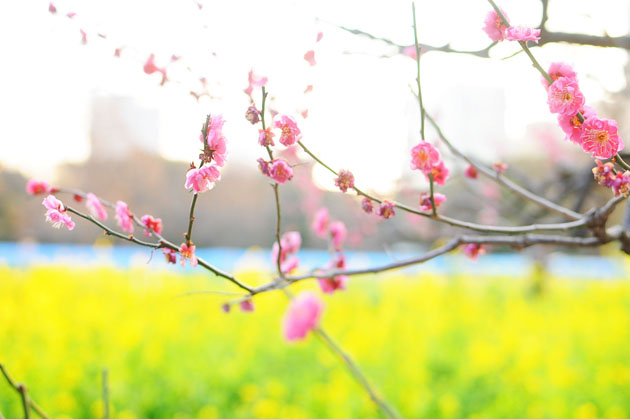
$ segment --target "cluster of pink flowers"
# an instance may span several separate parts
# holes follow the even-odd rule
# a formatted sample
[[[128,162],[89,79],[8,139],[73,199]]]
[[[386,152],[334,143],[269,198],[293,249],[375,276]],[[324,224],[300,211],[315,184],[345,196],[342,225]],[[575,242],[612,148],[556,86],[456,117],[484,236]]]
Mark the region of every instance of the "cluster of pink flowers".
[[[548,73],[552,81],[551,85],[545,78],[543,84],[547,90],[549,108],[552,113],[558,114],[558,121],[568,140],[580,145],[584,151],[596,158],[610,158],[624,148],[623,140],[618,136],[617,121],[598,118],[595,111],[591,108],[585,105],[585,99],[579,88],[577,75],[570,65],[556,61],[549,66]]]
[[[597,165],[592,171],[595,179],[599,184],[612,189],[615,196],[621,196],[619,195],[628,196],[630,193],[630,170],[623,172],[616,172],[613,163],[610,162],[604,163],[597,159],[595,161]]]
[[[416,170],[420,170],[428,180],[430,175],[432,175],[434,181],[439,185],[443,186],[446,180],[448,179],[450,172],[441,159],[439,151],[432,145],[428,142],[423,140],[411,149],[411,169]]]
[[[46,220],[52,223],[53,228],[60,228],[62,224],[66,226],[68,230],[74,230],[75,224],[67,213],[67,210],[64,206],[62,202],[52,195],[48,195],[43,201],[42,203],[46,210]]]
[[[285,338],[290,341],[297,340],[305,338],[308,332],[317,328],[324,309],[324,305],[320,298],[314,293],[306,291],[301,293],[291,301],[283,319],[283,330]]]
[[[344,223],[340,221],[330,222],[330,216],[327,209],[324,207],[316,212],[312,224],[312,228],[317,236],[323,238],[329,235],[333,255],[325,269],[343,269],[346,267],[345,260],[345,256],[341,253],[347,236],[347,229]],[[318,282],[322,291],[331,294],[337,290],[344,290],[349,277],[345,275],[338,275],[328,278],[319,278]]]
[[[87,194],[86,206],[92,215],[102,221],[107,220],[108,216],[107,212],[100,200],[96,195],[92,193]]]
[[[248,87],[244,91],[251,99],[254,88],[264,86],[267,82],[267,77],[263,77],[257,76],[254,72],[252,68],[248,74]]]
[[[193,163],[186,174],[185,188],[188,189],[192,188],[194,194],[204,192],[212,189],[221,177],[219,167],[223,167],[226,163],[227,153],[226,139],[223,133],[223,126],[225,122],[221,114],[214,116],[208,116],[202,127],[201,133],[199,138],[203,145],[203,151],[199,156],[202,162],[198,169]]]
[[[211,150],[212,161],[221,168],[225,165],[227,154],[226,139],[222,131],[225,122],[222,115],[208,117],[202,128],[202,132],[200,136],[200,140],[204,146]],[[210,161],[206,161],[206,163],[210,163]]]
[[[186,189],[192,188],[194,194],[204,192],[212,189],[216,182],[220,180],[220,173],[218,169],[215,165],[205,165],[199,168],[192,168],[187,172],[185,186]]]
[[[510,41],[532,41],[538,43],[541,30],[520,26],[510,26],[508,27],[499,14],[495,10],[491,10],[486,16],[483,29],[490,38],[497,43],[506,39]],[[506,13],[501,8],[501,12],[507,21],[509,21]]]
[[[115,215],[116,213],[116,218],[119,224],[124,231],[131,233],[133,233],[134,229],[133,224],[133,216],[129,209],[128,205],[124,202],[119,200],[116,204]]]
[[[420,202],[420,209],[423,211],[432,211],[433,207],[430,194],[425,192],[420,195],[419,204]],[[436,209],[444,202],[447,200],[446,196],[440,193],[434,193],[434,200]]]
[[[474,261],[476,261],[477,260],[479,255],[482,255],[486,253],[486,251],[484,247],[480,244],[471,243],[469,244],[464,245],[463,250],[464,254],[468,257]]]
[[[48,183],[44,181],[40,181],[31,179],[26,183],[26,192],[30,195],[35,195],[49,193],[53,193],[52,189]]]
[[[283,159],[278,158],[271,161],[266,161],[261,158],[257,159],[259,168],[262,174],[267,176],[273,179],[278,183],[282,184],[292,179],[293,177],[293,169],[288,162]]]
[[[288,147],[294,144],[302,138],[300,129],[298,128],[296,120],[292,117],[287,115],[277,115],[274,119],[274,127],[281,130],[280,143]]]
[[[162,230],[162,222],[161,218],[155,218],[148,214],[141,217],[141,220],[143,224],[147,229],[144,230],[144,234],[147,236],[151,236],[151,230],[158,234],[161,234]]]
[[[284,234],[280,240],[281,249],[280,258],[280,268],[284,274],[289,273],[299,266],[299,259],[296,255],[300,248],[302,241],[300,233],[296,231],[292,231]],[[275,242],[272,249],[271,256],[272,262],[275,266],[278,260],[279,247],[277,242]]]
[[[374,213],[379,216],[386,219],[392,218],[396,214],[395,209],[395,203],[386,199],[383,200],[378,207],[375,207],[373,202],[370,198],[364,197],[361,203],[362,209],[365,213],[369,214]]]

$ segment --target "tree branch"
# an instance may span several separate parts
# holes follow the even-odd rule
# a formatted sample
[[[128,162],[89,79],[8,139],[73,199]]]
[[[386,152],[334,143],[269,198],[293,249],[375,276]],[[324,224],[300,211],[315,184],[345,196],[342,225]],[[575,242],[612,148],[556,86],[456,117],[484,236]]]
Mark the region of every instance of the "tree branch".
[[[17,384],[12,378],[2,363],[0,363],[0,371],[5,378],[8,383],[22,398],[23,402],[27,403],[27,406],[25,406],[25,412],[27,412],[29,407],[43,419],[48,419],[48,415],[29,397],[27,397],[25,388],[23,384]]]

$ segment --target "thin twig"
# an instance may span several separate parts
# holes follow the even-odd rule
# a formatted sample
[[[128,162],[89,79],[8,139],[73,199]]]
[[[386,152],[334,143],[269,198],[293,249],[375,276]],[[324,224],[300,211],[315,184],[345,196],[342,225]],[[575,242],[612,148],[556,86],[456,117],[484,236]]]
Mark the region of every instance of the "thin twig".
[[[189,215],[189,222],[187,232],[185,235],[187,246],[191,246],[192,240],[192,232],[193,224],[195,219],[194,214],[195,206],[198,198],[198,194],[193,192],[193,196],[190,208]]]
[[[108,369],[104,368],[102,372],[102,389],[103,409],[104,407],[103,415],[103,419],[109,419],[110,415],[109,402],[109,397],[108,374]]]
[[[5,378],[8,383],[15,391],[19,393],[22,398],[22,392],[19,387],[24,385],[20,384],[16,384],[6,369],[6,367],[0,362],[0,371]],[[27,398],[29,408],[39,415],[42,419],[48,419],[48,415],[30,398]],[[24,391],[25,394],[25,388]]]

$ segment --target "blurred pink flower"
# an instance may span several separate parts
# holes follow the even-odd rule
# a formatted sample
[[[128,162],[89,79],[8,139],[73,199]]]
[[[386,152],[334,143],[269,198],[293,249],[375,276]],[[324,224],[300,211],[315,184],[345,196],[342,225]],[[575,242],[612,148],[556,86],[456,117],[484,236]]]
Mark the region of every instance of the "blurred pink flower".
[[[282,133],[279,141],[284,145],[288,146],[292,145],[301,139],[301,132],[298,127],[296,121],[293,117],[284,115],[274,118],[274,127],[281,129]]]
[[[417,53],[416,46],[414,45],[410,46],[408,46],[403,49],[403,55],[404,55],[414,60],[418,59],[417,58]]]
[[[92,193],[87,194],[86,206],[92,215],[100,220],[104,221],[107,220],[108,216],[107,212],[102,204],[100,200],[96,195]]]
[[[436,165],[440,159],[440,153],[435,147],[426,141],[422,141],[411,149],[411,169],[420,170],[426,174],[430,172],[434,165]]]
[[[374,207],[372,201],[368,198],[363,198],[361,203],[363,211],[369,214],[373,212]]]
[[[311,92],[313,90],[313,86],[312,85],[308,85],[304,91],[304,94]]]
[[[282,184],[292,179],[293,175],[293,169],[285,160],[281,159],[276,159],[271,162],[269,169],[269,176],[277,182]]]
[[[285,338],[289,341],[304,339],[309,331],[317,328],[324,308],[323,301],[314,293],[306,291],[301,293],[291,301],[283,320],[283,330]]]
[[[245,115],[246,120],[247,120],[253,125],[254,125],[260,121],[260,113],[254,104],[248,107],[248,108]]]
[[[612,187],[614,183],[615,179],[615,168],[612,162],[603,163],[599,160],[595,158],[596,167],[592,169],[593,174],[596,181],[600,184],[607,187]]]
[[[486,16],[483,29],[492,41],[503,41],[506,35],[507,27],[504,23],[500,16],[497,14],[495,10],[491,10]],[[507,14],[501,9],[502,14],[508,19]]]
[[[449,169],[445,165],[443,160],[441,160],[432,167],[430,172],[433,176],[434,182],[441,186],[443,186],[448,178],[450,173]],[[425,177],[426,177],[428,181],[428,174],[425,173]]]
[[[316,63],[314,55],[315,54],[313,50],[310,50],[305,53],[304,58],[308,63],[312,66],[316,65]]]
[[[52,2],[51,3],[50,1],[48,10],[50,14],[55,14],[57,13],[57,9],[56,8]]]
[[[275,144],[272,138],[276,135],[271,131],[271,128],[268,128],[264,130],[260,129],[259,132],[258,143],[262,146],[274,146]]]
[[[213,160],[219,167],[223,167],[226,161],[227,153],[226,140],[222,130],[225,122],[222,115],[211,116],[208,122],[208,127],[207,132],[206,143],[213,152],[212,154]]]
[[[129,210],[128,205],[124,202],[119,200],[116,204],[115,216],[119,224],[124,231],[131,233],[134,231],[132,215]]]
[[[251,97],[254,88],[256,87],[260,87],[264,86],[267,82],[267,77],[260,77],[256,75],[255,76],[253,69],[251,69],[248,74],[248,87],[244,90],[247,95]]]
[[[71,220],[70,216],[66,213],[66,209],[62,202],[52,195],[48,195],[42,202],[43,206],[47,209],[46,214],[46,220],[52,223],[53,228],[60,228],[62,224],[65,225],[68,230],[73,230],[76,224]]]
[[[494,169],[497,173],[502,174],[507,170],[508,166],[506,163],[500,162],[496,162],[492,165]]]
[[[51,191],[51,187],[47,182],[43,181],[38,181],[34,179],[29,179],[26,184],[26,192],[30,195],[34,195],[48,193]]]
[[[165,257],[167,263],[176,264],[177,260],[177,252],[174,250],[169,248],[164,247],[162,250]]]
[[[151,54],[148,58],[143,67],[144,72],[149,75],[158,72],[162,74],[162,78],[161,85],[163,85],[167,82],[166,68],[158,68],[154,61],[155,59],[155,54]]]
[[[239,304],[241,311],[246,312],[252,312],[254,311],[254,307],[253,302],[251,299],[248,299],[243,301]]]
[[[161,218],[154,218],[148,214],[141,217],[141,222],[148,228],[143,231],[146,236],[151,236],[151,230],[160,235],[162,231],[162,222]]]
[[[323,37],[323,32],[319,31],[316,38],[316,42],[322,41],[321,40]]]
[[[486,252],[482,245],[480,244],[471,243],[469,244],[464,245],[463,250],[464,254],[472,260],[477,261],[479,255],[482,255],[486,253]]]
[[[582,126],[582,133],[580,140],[583,150],[592,154],[593,157],[607,159],[612,157],[624,148],[623,140],[618,135],[617,123],[615,120],[601,119],[594,116],[585,121]]]
[[[423,211],[432,211],[433,207],[430,197],[430,193],[422,193],[419,200],[420,204],[420,209]],[[447,200],[446,196],[440,193],[434,193],[434,200],[436,208],[440,206],[444,202]]]
[[[87,36],[86,32],[82,29],[80,29],[81,38],[81,42],[83,45],[87,44]]]
[[[539,35],[541,31],[540,29],[534,29],[526,27],[520,26],[510,26],[505,33],[505,38],[510,41],[533,41],[537,44],[540,39]]]
[[[74,12],[70,12],[66,15],[69,19],[73,19],[76,15],[76,13]]]
[[[329,278],[318,278],[318,281],[320,288],[324,293],[331,294],[338,290],[346,290],[346,285],[349,279],[348,275],[337,275]],[[333,258],[326,266],[327,269],[346,269],[346,260],[344,255],[338,252]]]
[[[347,229],[344,223],[340,221],[336,221],[330,224],[330,233],[333,246],[336,251],[341,251],[347,235]]]
[[[465,176],[470,179],[477,179],[478,175],[478,173],[476,169],[473,165],[469,164],[465,170],[464,173]]]
[[[198,264],[198,261],[195,255],[196,246],[191,244],[189,247],[185,242],[180,245],[180,259],[182,267],[184,267],[187,259],[189,260],[191,265],[195,268]]]
[[[326,207],[322,207],[315,213],[311,227],[317,236],[321,238],[325,237],[327,233],[330,220],[329,212]]]
[[[619,171],[614,179],[612,183],[612,188],[615,196],[621,196],[619,195],[627,196],[630,192],[630,171],[623,172]]]
[[[389,219],[395,215],[395,208],[394,203],[388,200],[383,200],[379,207],[376,214],[385,219]]]

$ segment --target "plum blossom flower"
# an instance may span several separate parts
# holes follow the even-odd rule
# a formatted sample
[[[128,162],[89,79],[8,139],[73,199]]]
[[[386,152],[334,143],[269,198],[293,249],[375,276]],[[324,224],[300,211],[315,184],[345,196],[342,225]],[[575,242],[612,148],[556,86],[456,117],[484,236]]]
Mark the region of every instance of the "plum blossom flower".
[[[311,92],[313,89],[313,85],[309,85],[305,88],[304,93],[305,94]]]
[[[256,107],[255,105],[251,105],[247,110],[245,116],[246,119],[253,125],[254,125],[260,121],[260,113]]]
[[[339,172],[338,176],[335,180],[335,185],[345,194],[350,187],[350,189],[354,188],[354,176],[349,170],[341,169]]]
[[[349,279],[348,275],[337,275],[329,278],[318,278],[318,282],[321,289],[323,293],[332,294],[338,290],[346,290],[346,285]],[[327,269],[346,269],[346,260],[344,255],[338,252],[333,258],[326,266]]]
[[[274,146],[275,144],[272,138],[276,135],[271,131],[271,128],[268,128],[264,130],[259,130],[259,134],[258,141],[259,144],[264,147],[269,146]]]
[[[242,312],[253,312],[254,310],[254,305],[252,300],[250,299],[248,299],[241,302],[240,302],[239,306]]]
[[[268,162],[261,158],[257,159],[259,169],[263,175],[268,176],[270,176],[270,162]]]
[[[413,46],[409,46],[405,47],[402,51],[403,55],[404,55],[414,60],[418,59],[417,58],[417,51],[415,45],[411,45]]]
[[[61,201],[59,201],[54,195],[49,195],[42,201],[42,205],[47,209],[46,214],[46,220],[52,223],[53,228],[60,228],[62,224],[65,225],[68,230],[74,230],[75,224],[71,219],[71,217],[67,214],[67,210]]]
[[[197,257],[195,255],[196,246],[191,244],[189,247],[185,242],[180,245],[180,254],[181,266],[184,267],[187,259],[188,259],[193,267],[196,267],[198,263]]]
[[[248,74],[248,80],[249,84],[247,88],[244,90],[247,95],[251,97],[254,88],[256,87],[260,87],[264,86],[267,82],[267,77],[260,77],[254,74],[254,73],[253,69],[251,69]]]
[[[222,115],[211,116],[207,121],[208,124],[207,129],[207,134],[204,143],[203,134],[203,129],[200,139],[204,144],[204,148],[207,146],[211,151],[212,159],[218,166],[223,167],[225,163],[227,150],[225,137],[222,132],[223,126],[225,122]]]
[[[329,213],[326,207],[321,208],[315,213],[311,227],[317,236],[321,238],[325,237],[328,230],[330,219]]]
[[[465,170],[464,173],[465,176],[470,179],[477,179],[478,175],[478,173],[476,169],[473,165],[469,164]]]
[[[573,69],[569,64],[562,62],[553,62],[550,66],[547,72],[551,78],[553,82],[562,77],[565,77],[574,80],[577,84],[577,75]],[[550,85],[549,81],[545,77],[541,77],[541,81],[546,90]]]
[[[422,193],[419,200],[420,204],[420,209],[423,211],[433,211],[433,206],[431,200],[430,194],[426,193]],[[440,206],[444,202],[447,200],[446,196],[440,193],[434,193],[434,196],[433,196],[436,208]]]
[[[107,212],[101,202],[99,198],[91,192],[87,194],[86,206],[92,215],[100,220],[104,221],[107,220],[108,216]]]
[[[612,183],[612,189],[616,197],[622,195],[627,197],[630,193],[630,170],[623,172],[618,172]]]
[[[372,213],[374,209],[373,203],[371,202],[373,201],[368,198],[363,198],[362,201],[361,206],[362,204],[362,210],[368,214]]]
[[[148,228],[143,231],[146,236],[151,236],[151,230],[160,235],[162,231],[162,222],[161,218],[155,218],[148,214],[141,217],[141,222]]]
[[[185,188],[188,189],[192,187],[194,194],[207,191],[212,189],[216,182],[220,180],[220,173],[216,166],[212,165],[206,165],[199,168],[192,168],[187,172],[186,177]]]
[[[273,179],[278,183],[282,184],[292,179],[293,175],[293,169],[285,160],[281,159],[276,159],[271,162],[269,169],[269,176]]]
[[[512,41],[533,41],[537,44],[540,39],[539,35],[541,31],[540,29],[534,29],[526,27],[520,26],[510,26],[505,33],[505,39]]]
[[[623,140],[618,135],[617,123],[615,120],[601,119],[594,116],[584,121],[582,128],[582,133],[580,139],[581,145],[584,151],[591,153],[593,157],[608,159],[624,148]]]
[[[568,115],[575,115],[580,108],[584,106],[585,100],[583,95],[580,90],[576,80],[565,77],[560,77],[548,88],[548,103],[550,112]]]
[[[294,144],[301,139],[301,132],[297,125],[296,121],[293,117],[286,115],[281,115],[274,118],[274,127],[281,129],[282,133],[279,141],[287,147]]]
[[[579,145],[582,133],[582,126],[583,124],[578,117],[577,112],[573,115],[564,115],[562,114],[558,115],[558,121],[561,128],[567,136],[565,138]],[[596,111],[592,108],[588,106],[584,106],[579,111],[585,120],[596,116]]]
[[[479,255],[482,255],[486,253],[486,252],[482,245],[480,244],[473,243],[469,243],[464,246],[463,249],[464,254],[472,260],[477,261]]]
[[[132,215],[126,203],[122,201],[117,201],[115,211],[117,220],[122,229],[132,234],[134,230]]]
[[[342,247],[347,235],[347,229],[344,223],[340,221],[336,221],[330,224],[330,233],[333,246],[336,251],[341,251]]]
[[[433,176],[434,182],[441,186],[443,186],[448,178],[450,173],[449,169],[445,166],[444,161],[440,160],[437,164],[432,167],[429,173]],[[429,180],[428,174],[425,173],[425,177]]]
[[[290,257],[298,252],[301,246],[302,241],[299,232],[295,231],[284,233],[280,240],[281,245],[280,262],[282,272],[287,273],[298,267],[299,263],[299,259],[296,257]],[[276,264],[278,260],[279,247],[277,242],[275,242],[272,248],[271,257],[273,263]]]
[[[305,338],[308,332],[317,328],[324,308],[323,302],[315,293],[306,291],[301,293],[291,301],[283,320],[283,331],[285,338],[289,341],[299,340]]]
[[[316,38],[316,42],[322,41],[321,40],[323,37],[323,32],[319,31]]]
[[[411,169],[416,170],[420,170],[425,173],[430,173],[433,166],[437,164],[440,159],[440,153],[435,147],[426,141],[422,141],[411,149]]]
[[[87,44],[87,33],[82,29],[80,29],[81,39],[82,46]]]
[[[379,207],[376,214],[385,219],[389,219],[395,215],[395,208],[394,203],[388,200],[383,200]]]
[[[500,16],[499,16],[495,10],[491,10],[486,16],[483,29],[490,38],[492,40],[497,42],[502,41],[505,39],[507,28]],[[501,9],[502,14],[505,16],[506,20],[508,19],[507,14]]]
[[[177,252],[174,250],[169,248],[164,247],[162,250],[165,257],[167,263],[176,264],[177,260]]]
[[[606,187],[612,187],[615,179],[615,175],[614,164],[611,162],[603,163],[597,159],[595,161],[597,165],[592,171],[595,179],[598,183]]]
[[[54,14],[58,13],[56,8],[52,2],[50,2],[49,5],[49,10],[48,8],[49,13]]]
[[[315,54],[313,50],[310,50],[305,53],[304,58],[311,66],[315,66],[316,64],[315,58],[314,55]]]
[[[507,170],[508,166],[506,163],[500,162],[495,162],[494,164],[493,162],[493,167],[496,172],[500,174],[502,174]]]
[[[35,195],[47,193],[51,192],[51,187],[47,182],[43,181],[38,181],[34,179],[29,179],[26,184],[26,192],[30,195]]]

